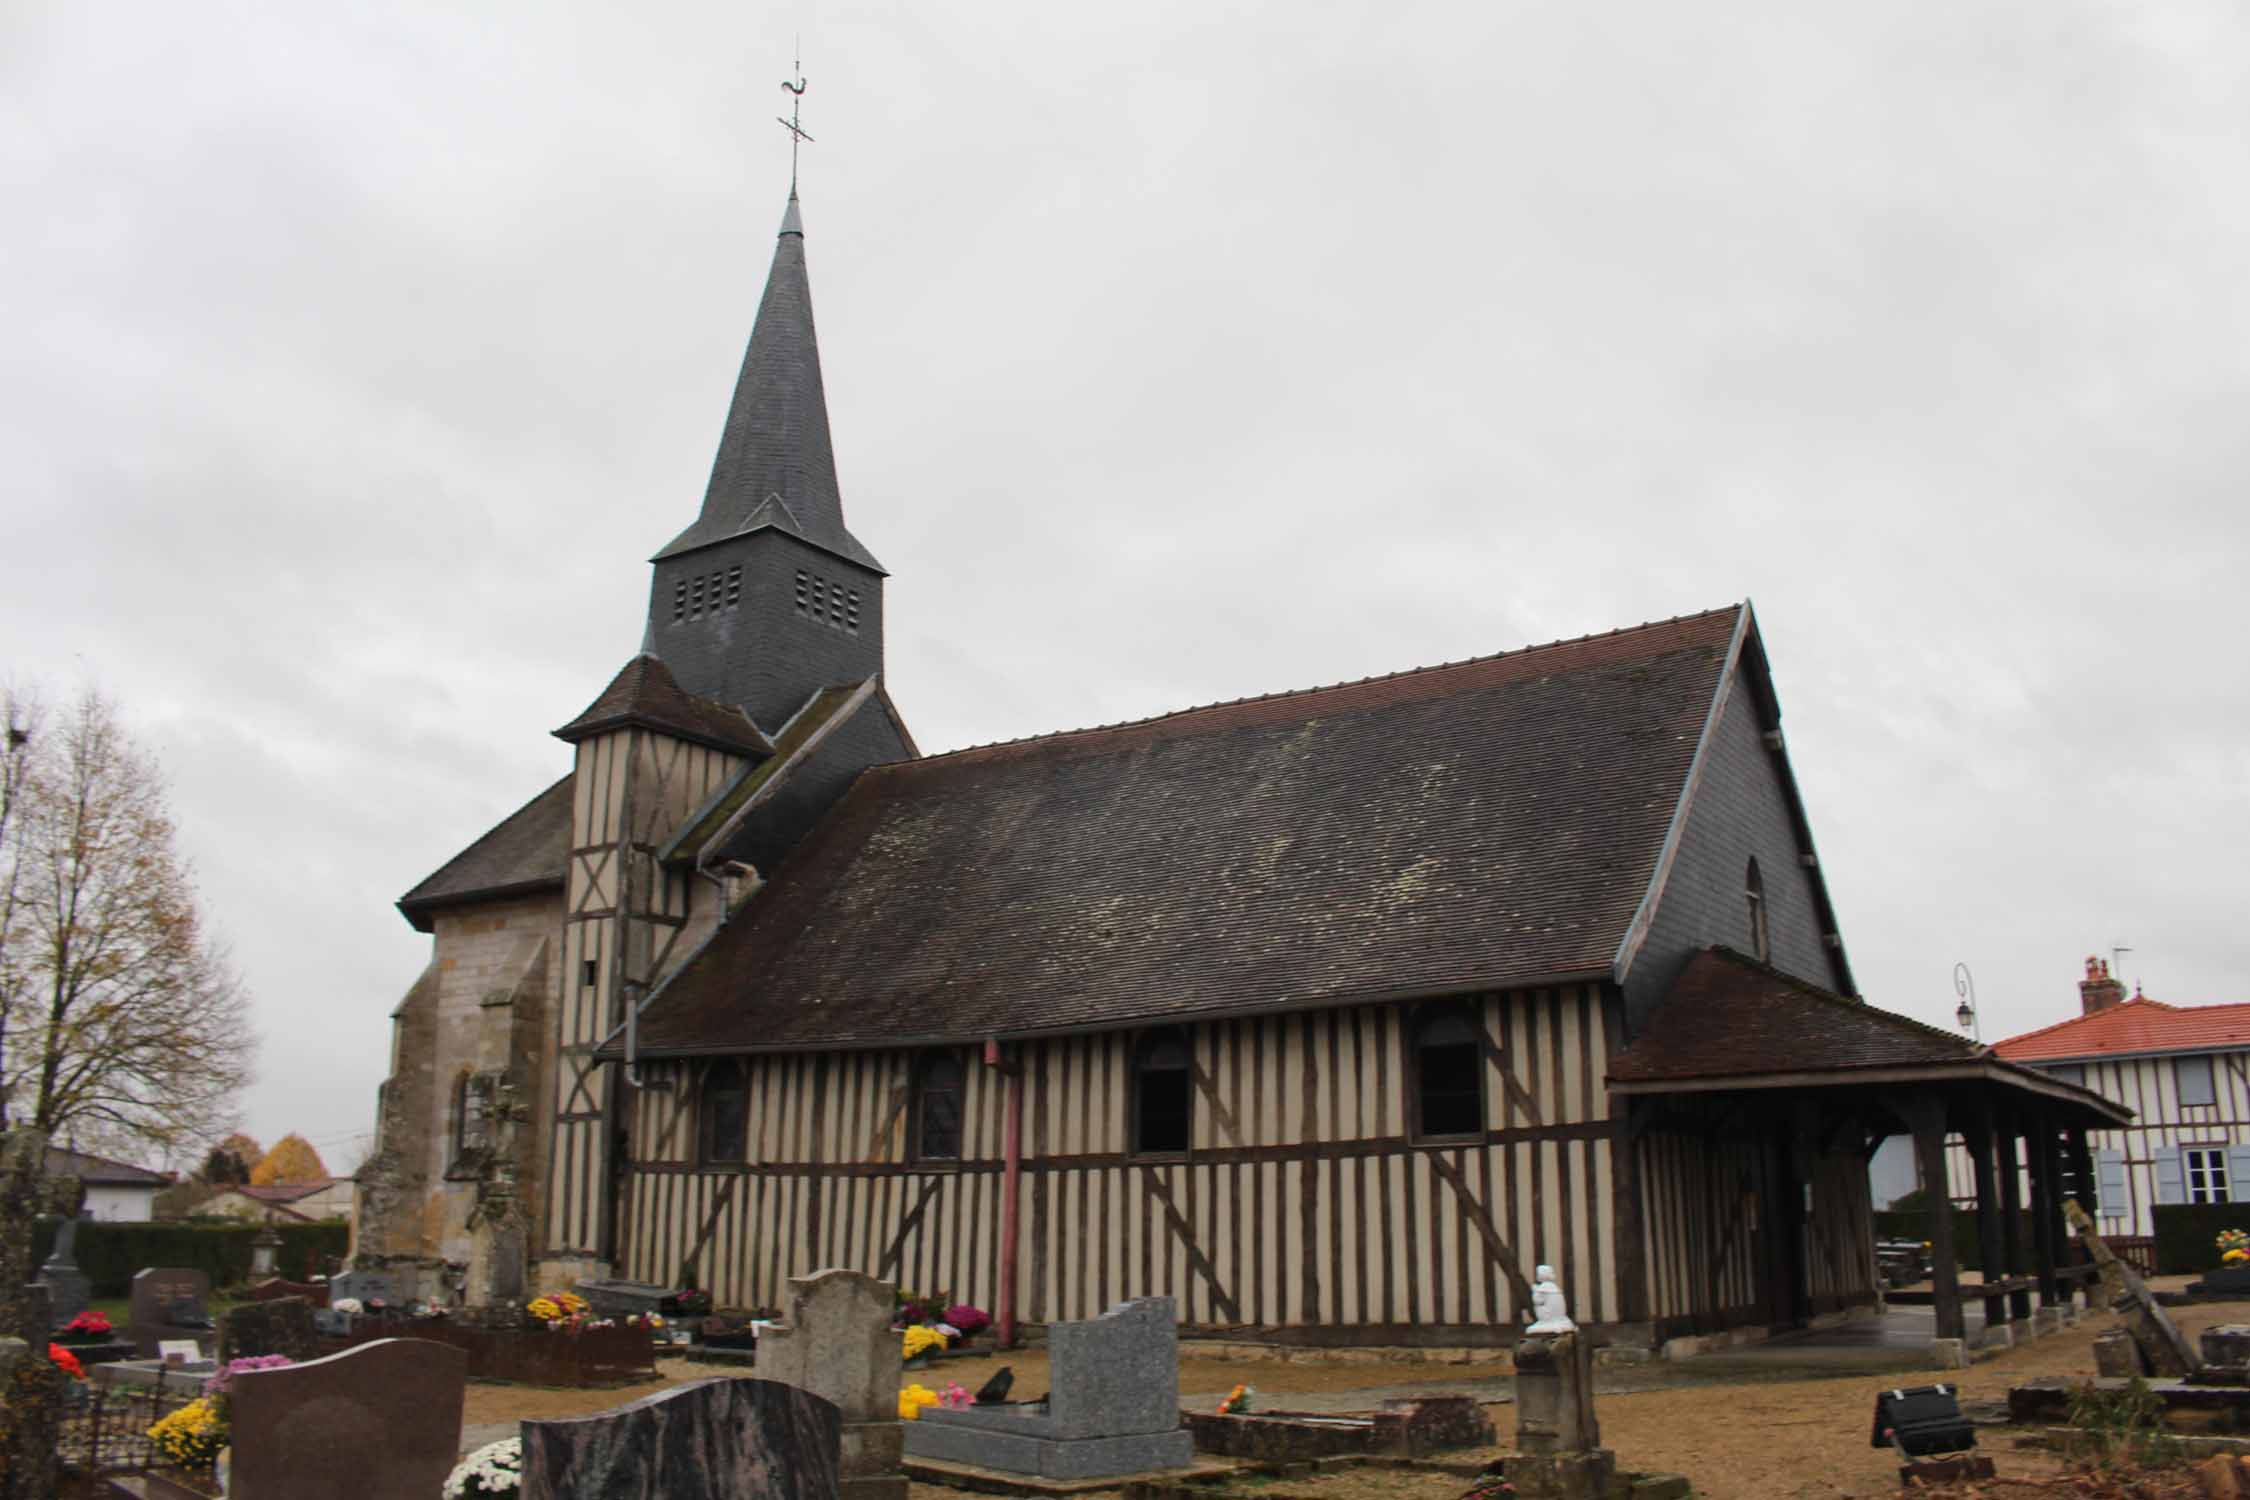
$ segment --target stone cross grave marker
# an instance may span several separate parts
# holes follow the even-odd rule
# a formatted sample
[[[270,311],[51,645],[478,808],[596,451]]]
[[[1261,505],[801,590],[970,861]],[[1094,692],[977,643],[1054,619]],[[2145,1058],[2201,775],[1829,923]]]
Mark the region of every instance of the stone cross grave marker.
[[[1096,1478],[1190,1465],[1194,1437],[1180,1425],[1177,1383],[1177,1333],[1172,1299],[1157,1297],[1125,1301],[1097,1319],[1049,1327],[1050,1391],[1045,1403],[927,1409],[904,1429],[905,1452],[916,1456],[1057,1479]]]
[[[49,1256],[39,1271],[37,1279],[46,1283],[50,1289],[51,1316],[55,1327],[59,1329],[85,1310],[91,1301],[90,1281],[75,1263],[74,1242],[82,1220],[74,1217],[64,1219],[59,1226]]]
[[[2125,1314],[2126,1327],[2152,1375],[2182,1378],[2196,1372],[2200,1359],[2133,1268],[2117,1258],[2077,1200],[2065,1198],[2061,1207],[2098,1269],[2102,1286],[2109,1302]]]
[[[231,1441],[230,1500],[432,1500],[458,1459],[467,1354],[454,1346],[416,1339],[383,1339],[310,1362],[235,1375],[230,1385]]]
[[[756,1495],[761,1500],[838,1500],[841,1419],[835,1404],[791,1385],[751,1378],[717,1378],[687,1384],[595,1416],[522,1422],[523,1467],[520,1500],[717,1500]]]
[[[903,1383],[901,1337],[890,1327],[895,1305],[894,1286],[856,1271],[831,1269],[789,1281],[788,1318],[765,1328],[758,1337],[755,1369],[759,1378],[784,1382],[835,1403],[842,1423],[840,1480],[842,1500],[906,1500],[898,1394]]]
[[[319,1357],[320,1349],[312,1306],[302,1298],[285,1297],[239,1305],[227,1312],[220,1322],[217,1359],[222,1365],[234,1359],[280,1354],[300,1363]]]
[[[131,1280],[127,1331],[141,1359],[156,1358],[158,1341],[169,1338],[206,1337],[214,1331],[207,1307],[210,1287],[208,1274],[193,1268],[158,1268],[141,1269]]]

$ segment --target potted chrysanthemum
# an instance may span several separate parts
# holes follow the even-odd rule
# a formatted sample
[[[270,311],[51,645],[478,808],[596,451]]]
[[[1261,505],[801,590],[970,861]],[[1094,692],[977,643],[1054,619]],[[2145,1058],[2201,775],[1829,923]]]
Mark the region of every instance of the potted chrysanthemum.
[[[520,1438],[507,1438],[480,1447],[463,1458],[450,1474],[442,1490],[443,1500],[468,1500],[472,1497],[518,1496],[521,1488],[522,1450]]]

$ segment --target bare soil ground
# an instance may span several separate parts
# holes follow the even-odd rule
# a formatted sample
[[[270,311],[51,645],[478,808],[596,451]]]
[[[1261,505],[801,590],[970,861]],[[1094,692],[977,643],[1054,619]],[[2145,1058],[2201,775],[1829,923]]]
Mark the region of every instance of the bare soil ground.
[[[2001,1401],[2011,1385],[2035,1378],[2087,1378],[2093,1371],[2091,1340],[2118,1320],[2099,1314],[2075,1327],[1956,1372],[1695,1384],[1694,1366],[1652,1367],[1650,1377],[1681,1383],[1602,1396],[1599,1409],[1604,1439],[1625,1469],[1680,1472],[1709,1500],[1860,1500],[1898,1492],[1896,1458],[1868,1443],[1874,1397],[1883,1389],[1904,1383],[1956,1382],[1967,1401]],[[1289,1397],[1456,1383],[1483,1375],[1479,1367],[1423,1363],[1341,1364],[1197,1359],[1191,1354],[1180,1365],[1183,1393],[1223,1392],[1239,1381],[1257,1388],[1259,1405],[1285,1406]],[[656,1383],[627,1389],[578,1392],[477,1385],[468,1392],[464,1421],[482,1423],[601,1411],[681,1381],[728,1373],[724,1368],[667,1359]],[[2066,1477],[2060,1462],[2042,1452],[2013,1448],[2004,1430],[1984,1429],[1979,1436],[2007,1482],[1976,1487],[1978,1500],[2054,1500],[2066,1494],[2163,1500],[2172,1491],[2170,1479],[2127,1487]],[[1442,1474],[1366,1469],[1284,1481],[1244,1481],[1239,1492],[1327,1500],[1454,1500],[1467,1484]],[[1005,1363],[1016,1370],[1016,1394],[1033,1397],[1048,1388],[1046,1353],[1035,1349],[1002,1356],[947,1360],[907,1377],[939,1389],[952,1380],[972,1390]],[[2216,1322],[2250,1321],[2250,1303],[2178,1308],[2173,1315],[2189,1338]],[[1513,1435],[1513,1410],[1503,1403],[1491,1409],[1504,1443]],[[914,1500],[958,1500],[954,1492],[916,1485]],[[1451,1455],[1463,1461],[1499,1455],[1491,1453]]]

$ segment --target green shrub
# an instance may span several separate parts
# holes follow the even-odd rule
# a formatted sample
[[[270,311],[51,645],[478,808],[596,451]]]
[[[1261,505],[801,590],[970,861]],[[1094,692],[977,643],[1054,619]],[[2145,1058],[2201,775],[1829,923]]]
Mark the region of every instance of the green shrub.
[[[81,1223],[73,1256],[98,1297],[126,1296],[133,1274],[146,1267],[178,1267],[205,1271],[215,1289],[247,1282],[257,1226],[240,1223],[118,1223],[98,1220]],[[294,1280],[305,1276],[308,1253],[323,1271],[329,1258],[344,1256],[349,1244],[349,1224],[339,1220],[277,1226],[282,1242],[276,1258],[280,1274]],[[51,1250],[58,1220],[43,1219],[34,1227],[34,1263],[43,1263]]]
[[[2236,1228],[2250,1230],[2250,1203],[2158,1205],[2152,1209],[2157,1270],[2159,1274],[2181,1274],[2199,1272],[2217,1267],[2220,1261],[2215,1238],[2223,1230]]]

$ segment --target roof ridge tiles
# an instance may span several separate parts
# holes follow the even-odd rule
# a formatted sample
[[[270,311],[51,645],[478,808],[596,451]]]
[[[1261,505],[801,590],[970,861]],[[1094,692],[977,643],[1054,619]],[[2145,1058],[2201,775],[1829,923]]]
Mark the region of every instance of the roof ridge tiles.
[[[913,764],[929,764],[979,752],[1144,726],[1241,705],[1303,697],[1511,659],[1634,633],[1740,613],[1747,605],[1739,602],[1626,627],[1527,644],[1520,647],[1349,679],[1201,703],[1134,718],[973,743],[926,755]]]

